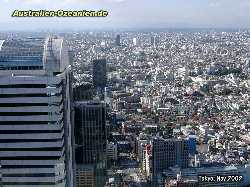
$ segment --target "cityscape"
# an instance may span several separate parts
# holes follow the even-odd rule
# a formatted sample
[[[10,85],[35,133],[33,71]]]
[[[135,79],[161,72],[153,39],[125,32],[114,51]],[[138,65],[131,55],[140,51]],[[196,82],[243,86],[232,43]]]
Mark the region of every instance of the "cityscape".
[[[89,32],[63,33],[45,38],[46,33],[35,33],[33,38],[21,33],[10,34],[2,32],[1,39],[1,109],[1,145],[1,186],[23,186],[27,185],[42,186],[136,186],[140,187],[157,186],[244,186],[250,185],[250,156],[249,111],[250,31],[227,31],[172,30],[156,32],[139,31],[135,32]]]
[[[50,1],[38,2],[26,0],[19,10],[14,5],[18,4],[18,0],[13,1],[13,6],[6,0],[2,4],[6,9],[24,12],[27,18],[7,18],[0,14],[0,92],[0,187],[224,187],[250,187],[250,30],[249,19],[244,15],[250,7],[246,0],[242,0],[240,4],[234,4],[232,0],[228,0],[228,4],[222,4],[225,0],[206,4],[191,1],[197,10],[197,16],[189,5],[166,1],[162,6],[167,5],[171,8],[162,8],[157,0],[155,4],[147,2],[143,6],[140,0],[133,2],[129,0],[104,0],[108,5],[102,4],[99,0],[82,2],[74,1],[71,8],[69,1],[64,0],[58,6],[58,11],[49,9]],[[142,9],[134,10],[138,4],[155,14],[158,19],[142,14]],[[58,13],[75,14],[79,18],[59,18]],[[44,18],[39,14],[33,19],[30,12],[48,14],[51,18]],[[97,10],[78,10],[84,3],[87,8],[91,5]],[[233,6],[241,11],[234,12],[229,6]],[[105,12],[105,16],[97,16],[97,12]],[[123,11],[132,10],[124,17]],[[84,29],[80,20],[86,20]],[[198,16],[200,11],[204,11],[204,15]],[[98,9],[97,3],[104,8]],[[214,14],[208,11],[214,8]],[[191,21],[186,23],[186,17]],[[151,7],[158,8],[158,12]]]

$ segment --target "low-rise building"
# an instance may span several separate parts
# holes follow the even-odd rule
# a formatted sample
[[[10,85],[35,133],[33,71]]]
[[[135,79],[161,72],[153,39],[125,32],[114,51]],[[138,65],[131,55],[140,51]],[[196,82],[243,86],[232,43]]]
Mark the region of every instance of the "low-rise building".
[[[114,161],[117,160],[118,157],[117,144],[116,144],[113,142],[109,142],[107,145],[107,159],[110,160]]]
[[[76,186],[79,187],[95,187],[95,170],[94,165],[82,165],[78,164],[76,170]]]

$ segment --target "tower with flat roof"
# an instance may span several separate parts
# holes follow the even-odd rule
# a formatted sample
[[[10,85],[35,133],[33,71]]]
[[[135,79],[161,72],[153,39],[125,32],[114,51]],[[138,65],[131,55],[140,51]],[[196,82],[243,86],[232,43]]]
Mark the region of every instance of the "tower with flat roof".
[[[176,166],[183,168],[187,168],[188,166],[189,161],[189,157],[188,140],[184,139],[173,139],[175,138],[170,139],[166,139],[159,137],[155,137],[152,142],[152,172],[154,176],[161,172],[165,169],[167,169],[170,167]]]
[[[116,46],[120,46],[121,44],[121,36],[119,34],[117,35],[116,36],[115,42]]]

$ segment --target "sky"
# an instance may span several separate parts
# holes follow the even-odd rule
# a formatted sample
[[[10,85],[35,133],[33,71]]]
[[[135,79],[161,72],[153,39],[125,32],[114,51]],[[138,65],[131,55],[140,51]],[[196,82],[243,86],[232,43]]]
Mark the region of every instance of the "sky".
[[[227,28],[250,28],[250,0],[1,0],[0,13],[0,30],[54,30],[52,29],[61,30],[65,29],[70,30],[78,30],[85,29],[89,30],[94,29],[104,29],[141,28]],[[108,17],[102,18],[89,18],[85,17],[79,18],[23,18],[11,17],[12,12],[17,9],[22,10],[38,10],[42,9],[51,10],[56,10],[60,9],[69,10],[107,10],[109,13]]]

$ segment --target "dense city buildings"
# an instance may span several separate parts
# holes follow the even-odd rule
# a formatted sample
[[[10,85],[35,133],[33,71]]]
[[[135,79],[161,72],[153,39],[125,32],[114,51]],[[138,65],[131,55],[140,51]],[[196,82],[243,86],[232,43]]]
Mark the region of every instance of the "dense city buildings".
[[[249,153],[250,148],[249,139],[249,79],[250,35],[248,30],[218,30],[180,29],[166,30],[157,31],[118,31],[122,39],[122,45],[118,47],[114,43],[117,32],[79,32],[74,35],[65,34],[71,48],[75,51],[74,62],[74,85],[79,85],[83,82],[92,82],[91,74],[92,62],[98,56],[105,57],[107,64],[107,82],[105,91],[107,104],[108,121],[110,125],[110,133],[108,137],[109,158],[116,155],[114,150],[117,144],[117,161],[108,166],[110,179],[106,185],[138,185],[153,184],[157,186],[168,186],[179,184],[176,186],[207,186],[206,182],[201,180],[200,175],[213,176],[213,172],[222,175],[239,175],[244,177],[244,181],[236,181],[230,185],[249,186]],[[157,170],[156,181],[152,174],[157,163],[162,167]],[[228,183],[214,183],[215,186],[229,185]],[[115,177],[118,173],[123,176],[121,181]],[[163,143],[153,143],[157,139],[162,139]]]
[[[71,111],[71,85],[70,81],[71,77],[67,46],[64,39],[58,38],[52,38],[50,37],[46,39],[38,38],[8,39],[0,41],[0,186],[7,187],[36,186],[63,187],[73,186],[74,177],[73,156],[73,135]]]
[[[172,1],[168,0],[81,0],[2,0],[0,10],[0,187],[250,187],[250,18],[249,14],[250,0],[176,0]]]
[[[249,101],[250,73],[249,63],[250,55],[250,30],[182,29],[160,29],[162,30],[128,31],[81,31],[70,33],[57,33],[60,37],[64,37],[70,48],[71,54],[73,75],[69,81],[73,87],[74,101],[74,121],[75,143],[71,142],[76,151],[75,156],[77,164],[75,171],[77,185],[97,187],[108,186],[150,187],[181,186],[237,186],[242,187],[250,185],[250,132],[250,105]],[[4,124],[6,120],[6,111],[12,111],[16,105],[10,108],[10,101],[20,93],[23,98],[25,93],[21,93],[19,88],[8,87],[0,90],[2,101],[7,99],[6,92],[10,92],[12,96],[8,98],[8,103],[0,104],[1,114],[1,128],[8,128],[0,131],[0,139],[7,136],[10,129],[12,134],[18,133],[13,128],[9,129],[8,125],[13,125],[17,128],[16,124]],[[3,73],[0,79],[4,79],[9,84],[18,77],[22,77],[25,82],[32,78],[15,72],[29,72],[33,74],[42,71],[43,67],[10,67],[0,66],[1,72],[9,72],[9,74]],[[10,35],[6,34],[2,38],[13,38],[18,41],[24,37],[22,32]],[[40,56],[32,52],[37,57],[31,60],[26,55],[22,63],[29,64]],[[46,81],[59,76],[61,71],[57,71],[46,77]],[[13,142],[7,142],[2,149],[9,152]],[[18,110],[27,122],[25,114],[32,111],[22,111],[27,107],[23,107]],[[51,94],[48,101],[61,96],[56,91]],[[33,102],[33,88],[27,88],[31,95],[27,102]],[[35,111],[39,115],[46,111],[40,106]],[[223,177],[233,176],[233,180],[223,181]],[[39,130],[42,134],[35,138],[41,138],[47,129]],[[47,90],[55,86],[49,81]],[[37,123],[41,123],[40,117],[34,119]],[[40,97],[43,93],[39,93],[39,103],[43,101]],[[49,119],[54,119],[56,110]],[[120,46],[116,40],[119,34]],[[19,134],[27,131],[19,129]],[[54,59],[52,52],[49,59]],[[70,97],[63,97],[65,102]],[[64,144],[68,136],[64,136]],[[15,62],[8,60],[10,65]],[[45,35],[43,32],[35,35]],[[40,92],[45,88],[38,88]],[[20,147],[28,144],[19,144]],[[39,79],[44,76],[39,74]],[[59,93],[64,93],[62,88]],[[14,114],[10,119],[15,119]],[[204,176],[210,177],[209,181]],[[2,143],[8,140],[2,139]],[[16,55],[19,51],[15,50]]]

